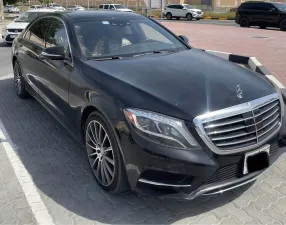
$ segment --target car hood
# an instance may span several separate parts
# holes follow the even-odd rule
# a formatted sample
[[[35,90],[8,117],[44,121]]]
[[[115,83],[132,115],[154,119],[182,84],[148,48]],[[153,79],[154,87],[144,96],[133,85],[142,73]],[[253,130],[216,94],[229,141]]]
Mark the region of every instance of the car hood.
[[[189,9],[189,11],[196,12],[201,12],[203,10],[197,9]]]
[[[25,29],[26,27],[29,23],[21,22],[13,22],[7,25],[7,29]]]
[[[209,112],[229,107],[256,99],[276,92],[275,88],[265,79],[249,70],[230,62],[199,50],[192,49],[176,53],[147,56],[129,59],[98,61],[86,61],[83,66],[83,72],[97,82],[102,82],[104,89],[114,93],[116,97],[124,102],[124,107],[134,107],[162,113],[179,118],[187,120],[191,120],[196,116]],[[242,90],[242,98],[238,98],[237,88],[238,84]]]

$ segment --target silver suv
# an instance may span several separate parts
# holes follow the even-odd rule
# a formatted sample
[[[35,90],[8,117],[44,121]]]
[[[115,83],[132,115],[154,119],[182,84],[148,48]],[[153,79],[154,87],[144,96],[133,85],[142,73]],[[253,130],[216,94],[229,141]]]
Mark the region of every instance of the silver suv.
[[[191,20],[194,18],[197,20],[201,20],[199,19],[203,18],[203,14],[202,10],[193,8],[191,5],[185,4],[173,4],[166,6],[164,10],[163,11],[165,18],[166,16],[168,20],[172,20],[170,19],[174,18],[178,19],[182,18],[186,18],[187,20]]]

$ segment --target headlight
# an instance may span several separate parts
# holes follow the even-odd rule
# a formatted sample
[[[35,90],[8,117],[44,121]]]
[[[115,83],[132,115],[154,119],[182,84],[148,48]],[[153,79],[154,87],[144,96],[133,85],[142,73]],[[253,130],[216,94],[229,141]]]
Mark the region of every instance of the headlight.
[[[7,26],[4,26],[2,29],[2,33],[6,32],[7,28]]]
[[[152,112],[143,110],[135,109],[125,109],[124,112],[127,120],[134,130],[138,133],[145,138],[162,145],[170,147],[183,149],[190,148],[198,146],[197,142],[195,140],[191,135],[187,129],[185,125],[184,121],[175,118]]]

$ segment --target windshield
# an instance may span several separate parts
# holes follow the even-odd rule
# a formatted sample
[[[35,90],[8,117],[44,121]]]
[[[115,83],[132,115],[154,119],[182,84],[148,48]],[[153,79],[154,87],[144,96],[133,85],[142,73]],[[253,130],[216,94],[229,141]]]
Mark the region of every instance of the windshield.
[[[114,5],[116,9],[124,9],[127,8],[122,5]]]
[[[17,18],[18,19],[14,21],[19,22],[24,22],[28,23],[30,22],[35,18],[41,13],[43,12],[27,12],[23,14]]]
[[[76,36],[82,51],[85,56],[90,59],[95,58],[100,58],[116,56],[136,56],[147,53],[150,54],[155,53],[159,53],[159,51],[165,51],[175,52],[189,49],[184,45],[174,36],[166,30],[149,19],[135,20],[124,20],[108,19],[110,20],[86,21],[79,22],[74,25]]]
[[[274,3],[274,6],[280,11],[286,11],[286,4],[284,3]]]
[[[190,5],[184,5],[185,8],[189,9],[193,9],[194,8]]]

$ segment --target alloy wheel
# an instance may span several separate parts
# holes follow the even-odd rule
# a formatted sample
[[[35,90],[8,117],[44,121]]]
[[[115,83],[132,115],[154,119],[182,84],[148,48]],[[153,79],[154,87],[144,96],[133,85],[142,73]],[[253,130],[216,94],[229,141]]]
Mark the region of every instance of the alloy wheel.
[[[192,20],[192,15],[190,14],[187,15],[187,20]]]
[[[112,182],[114,178],[115,170],[115,165],[114,154],[110,139],[106,131],[102,125],[96,120],[92,120],[88,125],[86,129],[86,147],[90,165],[95,176],[100,183],[105,186],[109,186]]]

